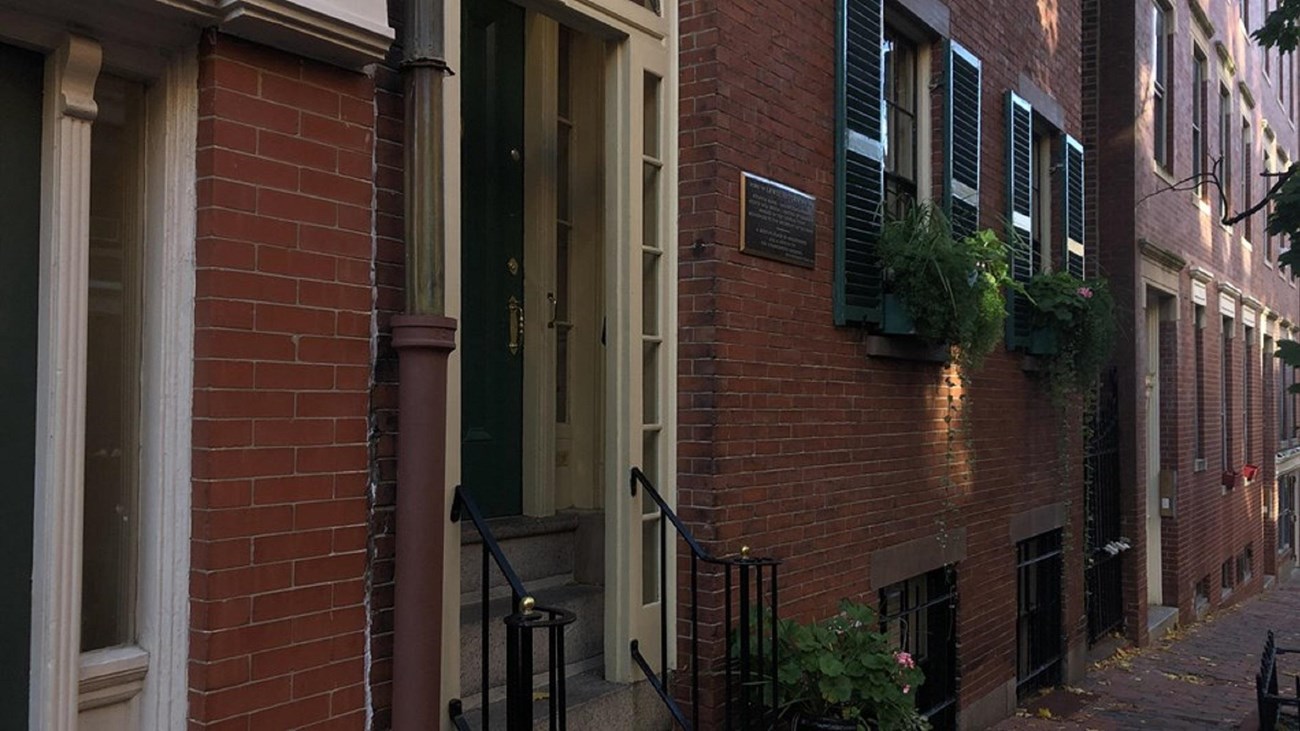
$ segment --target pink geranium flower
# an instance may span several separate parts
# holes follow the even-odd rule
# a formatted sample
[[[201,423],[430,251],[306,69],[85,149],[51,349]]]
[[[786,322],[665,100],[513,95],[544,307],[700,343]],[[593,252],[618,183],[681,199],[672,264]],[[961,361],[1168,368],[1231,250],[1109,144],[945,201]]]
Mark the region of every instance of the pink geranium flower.
[[[895,653],[895,658],[897,663],[909,669],[915,668],[915,662],[909,652],[900,651]]]
[[[1077,292],[1082,298],[1088,299],[1093,296],[1093,292],[1091,288],[1085,286],[1078,288]]]

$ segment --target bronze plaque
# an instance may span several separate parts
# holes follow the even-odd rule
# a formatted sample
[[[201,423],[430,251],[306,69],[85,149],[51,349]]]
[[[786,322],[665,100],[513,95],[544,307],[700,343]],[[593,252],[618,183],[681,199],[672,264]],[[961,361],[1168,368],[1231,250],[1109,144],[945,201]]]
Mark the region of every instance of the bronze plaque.
[[[816,198],[791,187],[748,173],[742,173],[741,186],[741,219],[740,248],[742,252],[809,268],[815,267],[815,216]]]

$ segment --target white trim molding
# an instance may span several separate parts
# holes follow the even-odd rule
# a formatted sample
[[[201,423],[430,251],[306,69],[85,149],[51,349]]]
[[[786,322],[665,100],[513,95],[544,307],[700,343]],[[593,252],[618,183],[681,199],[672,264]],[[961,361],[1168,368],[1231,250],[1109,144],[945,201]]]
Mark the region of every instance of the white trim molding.
[[[148,105],[146,237],[143,261],[144,286],[142,352],[139,586],[137,613],[140,647],[149,655],[149,671],[142,686],[141,727],[147,729],[178,729],[186,726],[189,637],[189,584],[191,521],[191,473],[196,207],[195,202],[198,66],[196,54],[190,53],[169,65],[149,93]]]
[[[388,26],[387,3],[383,0],[215,0],[211,3],[214,19],[221,30],[272,46],[347,67],[359,67],[383,59],[394,40],[394,30]]]
[[[37,394],[31,654],[31,689],[29,697],[29,728],[44,731],[73,731],[76,727],[79,678],[83,486],[88,278],[91,121],[95,118],[94,87],[103,56],[96,40],[70,34],[46,62],[41,194],[40,291],[37,358]]]
[[[387,0],[119,0],[113,3],[88,3],[83,0],[0,0],[0,36],[48,49],[56,47],[68,27],[96,37],[114,68],[123,68],[142,75],[155,76],[167,60],[167,53],[190,48],[203,29],[212,28],[299,55],[356,70],[384,59],[395,39],[395,32],[388,24]]]

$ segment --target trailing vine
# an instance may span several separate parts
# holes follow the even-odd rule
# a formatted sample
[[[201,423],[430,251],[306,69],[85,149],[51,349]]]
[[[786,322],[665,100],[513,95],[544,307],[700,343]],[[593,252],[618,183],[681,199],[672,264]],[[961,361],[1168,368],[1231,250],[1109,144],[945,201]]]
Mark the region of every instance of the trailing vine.
[[[946,401],[943,419],[945,426],[945,462],[941,482],[945,506],[937,517],[940,540],[946,549],[950,527],[958,512],[956,497],[956,450],[959,441],[966,447],[965,469],[973,471],[974,449],[967,411],[973,375],[1002,340],[1006,310],[1005,291],[1019,288],[1010,275],[1007,245],[988,229],[963,237],[955,236],[943,211],[931,203],[918,203],[885,225],[878,247],[891,292],[902,300],[918,337],[929,342],[948,346],[949,363],[944,374]]]

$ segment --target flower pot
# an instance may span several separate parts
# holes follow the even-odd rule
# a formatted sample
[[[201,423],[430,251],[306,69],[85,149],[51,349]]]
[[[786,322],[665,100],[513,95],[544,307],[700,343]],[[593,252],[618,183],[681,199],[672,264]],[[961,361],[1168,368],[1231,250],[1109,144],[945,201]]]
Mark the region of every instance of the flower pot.
[[[1053,355],[1057,353],[1058,348],[1057,335],[1056,331],[1045,328],[1040,328],[1032,331],[1029,338],[1028,351],[1031,355]]]
[[[1235,487],[1239,473],[1229,470],[1221,473],[1221,485],[1226,488],[1231,489]]]
[[[916,332],[914,322],[904,301],[897,294],[884,294],[882,310],[883,310],[881,327],[884,334],[905,335],[912,335]]]
[[[791,731],[858,731],[858,721],[838,718],[816,718],[797,714],[793,719],[790,727]]]

